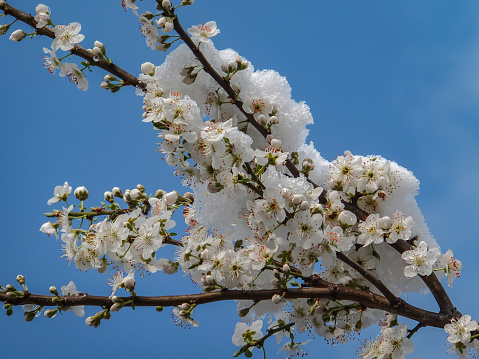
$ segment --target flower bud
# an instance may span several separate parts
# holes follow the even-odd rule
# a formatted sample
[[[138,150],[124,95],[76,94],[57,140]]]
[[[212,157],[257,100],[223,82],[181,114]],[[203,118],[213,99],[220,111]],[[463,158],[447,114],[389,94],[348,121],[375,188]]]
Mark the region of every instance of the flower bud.
[[[194,3],[194,0],[183,0],[181,4],[182,6],[191,5]]]
[[[150,62],[146,62],[141,65],[141,71],[143,74],[152,76],[154,75],[156,70],[156,66]]]
[[[350,227],[356,224],[357,220],[357,218],[355,214],[349,211],[342,211],[339,215],[338,220],[341,224],[345,226]]]
[[[109,82],[111,82],[117,80],[116,77],[110,74],[108,74],[104,76],[104,81]]]
[[[123,282],[124,287],[129,291],[130,291],[134,290],[136,283],[135,279],[132,277],[126,277]]]
[[[124,199],[125,203],[129,203],[133,202],[132,198],[130,196],[130,190],[126,190],[123,196],[123,201]]]
[[[140,192],[145,193],[145,188],[142,184],[138,184],[136,187]]]
[[[16,289],[13,285],[9,284],[7,284],[5,288],[6,288],[6,291],[16,291]]]
[[[221,65],[221,70],[226,73],[228,72],[228,65],[224,63],[222,64]]]
[[[92,50],[92,54],[95,56],[99,57],[102,56],[102,52],[101,48],[97,47],[94,47]]]
[[[96,328],[97,327],[99,326],[99,321],[94,317],[96,316],[91,316],[86,318],[85,323],[87,326],[91,326]]]
[[[169,261],[163,265],[163,272],[170,275],[175,274],[178,270],[179,266],[177,262],[171,262]]]
[[[113,203],[114,201],[114,197],[112,192],[108,191],[107,191],[105,192],[104,193],[104,197],[105,201],[110,202],[108,203]]]
[[[287,188],[283,188],[281,191],[281,194],[284,199],[291,199],[293,196],[293,194],[291,190]]]
[[[178,193],[175,191],[173,191],[166,194],[165,194],[164,198],[167,205],[171,205],[175,204],[177,199],[178,199]]]
[[[297,194],[293,196],[292,201],[293,205],[299,205],[303,200],[303,196],[298,194]]]
[[[216,282],[215,278],[211,275],[207,275],[206,277],[206,281],[208,285],[212,285],[216,283]]]
[[[378,220],[378,224],[380,228],[385,230],[390,228],[391,227],[391,223],[392,221],[390,217],[386,216],[384,217],[383,217]]]
[[[301,211],[305,211],[309,209],[310,207],[310,205],[308,201],[303,200],[300,204],[299,208],[300,208]]]
[[[135,188],[136,189],[131,190],[130,193],[130,198],[134,201],[135,201],[139,200],[142,194],[139,190]]]
[[[284,264],[282,268],[283,273],[287,275],[291,272],[290,266],[288,264]]]
[[[100,87],[103,89],[109,89],[109,85],[108,83],[104,81],[105,82],[101,82]]]
[[[25,277],[22,275],[17,275],[16,279],[17,281],[20,285],[24,285],[25,283]]]
[[[113,312],[118,312],[123,306],[123,305],[119,303],[115,303],[110,307],[110,311]]]
[[[257,121],[260,125],[264,126],[268,123],[267,122],[266,116],[265,116],[262,114],[257,117]]]
[[[280,295],[276,294],[274,294],[272,298],[272,302],[275,304],[278,304],[281,300],[282,299]]]
[[[104,48],[104,44],[99,41],[95,41],[94,44],[95,47],[102,49]]]
[[[10,27],[10,25],[0,25],[0,36],[4,35],[9,29]]]
[[[172,5],[171,1],[169,0],[163,0],[162,3],[162,7],[165,9],[169,9]]]
[[[114,187],[112,190],[112,194],[116,197],[121,198],[123,197],[123,194],[120,188],[118,187]]]
[[[49,291],[51,294],[58,295],[58,292],[56,287],[54,286],[50,286]]]
[[[18,42],[24,39],[27,35],[23,30],[17,29],[19,30],[15,30],[10,36],[9,39],[13,41]]]
[[[170,47],[171,47],[171,43],[160,43],[156,44],[155,48],[157,51],[164,52]]]
[[[88,198],[89,194],[88,190],[83,186],[79,187],[77,187],[74,192],[75,197],[79,200],[82,201],[86,200]]]
[[[271,141],[275,138],[270,134],[268,134],[265,139],[267,139],[265,140],[269,143],[271,143]]]
[[[275,116],[271,116],[269,120],[270,123],[273,124],[278,124],[278,122],[279,122],[277,117]]]

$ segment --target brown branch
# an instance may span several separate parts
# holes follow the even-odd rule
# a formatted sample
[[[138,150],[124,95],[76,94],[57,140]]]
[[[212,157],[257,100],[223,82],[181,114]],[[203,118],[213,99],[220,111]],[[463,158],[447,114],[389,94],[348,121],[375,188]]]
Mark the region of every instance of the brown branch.
[[[129,73],[120,67],[101,58],[99,59],[94,59],[94,55],[86,49],[76,44],[70,52],[74,55],[78,56],[88,61],[93,66],[99,67],[110,73],[124,81],[124,84],[133,86],[144,89],[147,85],[139,81],[138,78]],[[36,28],[37,23],[32,15],[26,13],[13,7],[9,4],[0,4],[0,10],[3,10],[6,15],[10,15],[35,29],[36,33],[43,36],[46,36],[53,39],[55,38],[54,31],[47,27]]]
[[[394,295],[380,280],[376,278],[367,270],[349,258],[344,254],[340,252],[337,253],[337,258],[345,263],[351,267],[363,276],[367,280],[377,288],[389,301],[392,305],[396,304],[397,305],[401,299]]]
[[[134,302],[135,307],[143,306],[147,307],[158,306],[168,307],[181,305],[182,303],[203,304],[229,300],[250,300],[257,301],[270,300],[274,294],[282,295],[286,299],[311,298],[339,300],[346,300],[356,302],[368,308],[377,309],[406,317],[428,326],[443,328],[445,324],[449,323],[453,316],[442,313],[435,313],[415,307],[403,302],[398,306],[394,306],[384,297],[371,292],[358,290],[341,285],[330,284],[324,287],[316,288],[289,289],[285,291],[281,289],[275,290],[255,290],[249,291],[233,290],[187,295],[150,297],[144,296],[134,296]],[[33,294],[27,292],[23,298],[9,296],[4,292],[0,292],[0,301],[14,305],[33,304],[44,306],[59,306],[68,307],[81,305],[92,306],[109,307],[113,304],[110,298],[105,296],[94,296],[86,294],[75,296],[62,296],[63,301],[53,303],[54,296]],[[133,297],[120,297],[125,302],[130,301]]]

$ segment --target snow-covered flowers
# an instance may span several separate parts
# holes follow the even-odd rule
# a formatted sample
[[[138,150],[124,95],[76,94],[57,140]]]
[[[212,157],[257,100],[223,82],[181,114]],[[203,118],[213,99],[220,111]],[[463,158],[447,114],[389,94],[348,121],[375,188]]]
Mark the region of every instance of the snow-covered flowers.
[[[81,24],[77,22],[73,22],[68,25],[57,25],[54,30],[55,38],[52,44],[52,48],[55,52],[59,47],[62,50],[67,51],[71,50],[74,46],[76,44],[84,40],[84,35],[80,34],[79,33],[81,29]]]
[[[201,23],[197,26],[193,26],[188,29],[189,34],[196,38],[200,41],[203,42],[207,42],[211,41],[210,38],[217,35],[220,31],[217,27],[216,22],[214,21],[210,21],[202,25]]]
[[[436,260],[439,255],[437,249],[429,250],[425,241],[421,241],[417,247],[411,250],[406,251],[402,253],[402,258],[407,264],[404,270],[404,274],[407,278],[411,278],[419,274],[424,276],[432,273],[433,269],[432,267]]]

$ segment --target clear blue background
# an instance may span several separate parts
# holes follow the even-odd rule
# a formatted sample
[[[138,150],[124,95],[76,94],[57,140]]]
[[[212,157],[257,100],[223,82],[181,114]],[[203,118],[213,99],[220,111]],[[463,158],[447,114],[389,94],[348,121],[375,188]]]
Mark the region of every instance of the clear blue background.
[[[413,171],[422,183],[418,201],[431,230],[444,251],[451,247],[464,266],[463,275],[448,292],[459,309],[479,320],[477,278],[477,238],[479,99],[479,5],[477,1],[413,0],[393,1],[356,0],[299,2],[266,0],[254,1],[199,0],[193,5],[178,12],[185,27],[215,19],[221,32],[214,40],[217,49],[231,47],[253,63],[256,69],[274,69],[289,79],[295,100],[306,100],[315,118],[309,138],[329,161],[347,149],[356,154],[380,154]],[[141,100],[130,87],[113,94],[98,88],[105,72],[98,69],[88,76],[91,90],[82,92],[64,78],[52,77],[42,65],[43,47],[50,47],[50,39],[40,37],[18,43],[10,42],[7,35],[0,38],[1,201],[0,284],[14,283],[17,273],[25,275],[31,292],[47,294],[49,285],[63,286],[73,279],[80,291],[100,295],[108,295],[107,277],[92,271],[85,273],[67,265],[60,256],[60,242],[37,231],[45,220],[42,213],[52,209],[45,204],[56,186],[68,181],[74,188],[84,184],[90,191],[90,206],[100,202],[104,191],[116,186],[126,189],[142,183],[150,193],[159,188],[170,190],[179,188],[179,183],[156,151],[156,134],[149,126],[141,122]],[[236,349],[230,341],[237,320],[234,303],[218,303],[197,308],[196,317],[202,325],[197,329],[185,330],[175,326],[169,308],[160,314],[151,309],[123,310],[96,329],[90,328],[70,312],[53,319],[40,318],[26,324],[18,307],[12,317],[0,316],[0,346],[3,357],[35,358],[57,355],[79,358],[108,356],[122,358],[135,356],[194,358],[229,358]],[[95,1],[69,2],[53,0],[48,2],[54,23],[80,22],[85,39],[81,46],[92,47],[95,40],[102,41],[115,62],[133,74],[139,73],[141,64],[147,60],[160,65],[165,56],[146,47],[138,29],[137,18],[130,12],[125,14],[118,1]],[[159,273],[138,281],[137,292],[142,295],[162,295],[200,292],[186,278]],[[446,357],[445,334],[441,329],[425,328],[413,337],[416,347],[414,355],[423,358]],[[310,358],[340,358],[353,357],[360,343],[356,342],[334,348],[319,339],[307,345]],[[37,1],[17,0],[12,5],[34,14]],[[411,302],[436,310],[435,304],[422,296],[410,295]],[[137,2],[141,10],[154,9],[154,1]],[[269,358],[276,357],[277,345],[269,345]],[[359,339],[372,338],[374,331],[360,334]],[[13,26],[30,32],[26,25]],[[88,308],[87,315],[95,313],[95,309]],[[5,24],[10,18],[1,18],[0,23]]]

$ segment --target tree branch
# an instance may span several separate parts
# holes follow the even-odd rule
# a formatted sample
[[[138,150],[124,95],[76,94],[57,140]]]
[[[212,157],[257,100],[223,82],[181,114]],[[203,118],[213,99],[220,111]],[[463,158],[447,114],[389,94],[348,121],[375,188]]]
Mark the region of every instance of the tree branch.
[[[146,87],[146,85],[138,80],[138,78],[129,73],[120,67],[101,58],[96,59],[92,53],[77,44],[74,47],[70,52],[74,55],[78,56],[88,61],[93,66],[99,67],[110,73],[124,81],[124,85],[130,85],[142,89]],[[13,7],[9,4],[0,4],[0,10],[3,10],[6,15],[10,15],[35,29],[36,33],[40,35],[49,37],[53,39],[55,38],[54,31],[47,27],[36,28],[37,23],[32,15],[26,13]]]
[[[197,304],[196,305],[228,300],[250,300],[257,301],[270,300],[274,294],[282,295],[286,299],[311,298],[353,301],[372,309],[377,309],[403,316],[416,321],[425,326],[430,326],[442,328],[452,319],[453,315],[441,313],[435,313],[415,307],[404,302],[397,306],[393,306],[386,298],[374,293],[355,289],[340,285],[330,284],[321,288],[282,289],[245,291],[239,290],[233,290],[187,295],[148,297],[150,296],[121,297],[124,302],[134,299],[135,307],[144,306],[148,307],[159,306],[168,307],[180,305],[184,303]],[[75,296],[63,296],[61,302],[52,302],[54,296],[46,295],[41,295],[25,292],[24,297],[13,297],[4,292],[0,292],[0,301],[14,305],[33,304],[44,306],[60,306],[67,307],[84,305],[89,306],[98,306],[108,308],[113,304],[109,296],[94,296],[86,294]]]

